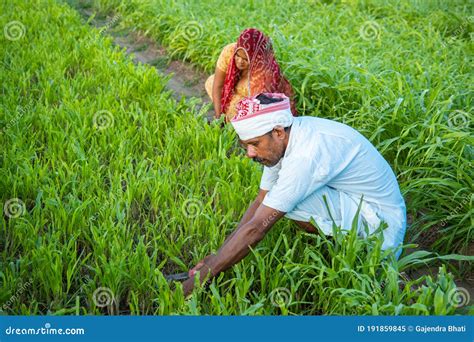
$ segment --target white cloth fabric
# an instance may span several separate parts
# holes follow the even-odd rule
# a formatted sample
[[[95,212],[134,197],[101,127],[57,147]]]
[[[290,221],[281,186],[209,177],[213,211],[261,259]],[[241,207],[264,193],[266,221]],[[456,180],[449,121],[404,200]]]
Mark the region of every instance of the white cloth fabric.
[[[389,165],[371,143],[357,131],[346,125],[334,121],[312,117],[299,117],[294,118],[285,155],[275,167],[264,167],[260,188],[269,191],[263,201],[264,205],[286,213],[286,217],[309,223],[311,216],[328,236],[332,233],[332,219],[345,230],[350,229],[359,204],[363,195],[360,218],[368,224],[370,233],[377,229],[383,220],[389,225],[384,231],[383,249],[397,246],[403,242],[406,228],[406,213],[405,204],[395,176]],[[330,207],[332,218],[327,212],[327,208],[322,199],[325,194]]]
[[[273,130],[274,127],[278,126],[287,127],[291,125],[293,121],[293,116],[291,112],[289,98],[283,94],[275,93],[264,93],[267,97],[284,99],[281,101],[269,104],[261,104],[259,100],[255,97],[259,96],[247,97],[241,100],[237,105],[237,113],[231,122],[236,132],[241,140],[249,140],[263,135]]]

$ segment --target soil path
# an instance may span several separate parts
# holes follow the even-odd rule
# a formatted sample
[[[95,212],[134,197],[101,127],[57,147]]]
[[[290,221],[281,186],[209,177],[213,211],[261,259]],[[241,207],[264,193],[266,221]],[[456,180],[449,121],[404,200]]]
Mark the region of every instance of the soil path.
[[[157,42],[139,33],[133,32],[121,31],[114,29],[115,17],[97,18],[92,10],[78,7],[78,12],[87,20],[91,19],[90,24],[101,30],[102,33],[106,34],[112,38],[115,45],[125,49],[127,54],[132,58],[135,63],[141,63],[149,65],[155,68],[159,74],[168,76],[167,88],[173,91],[173,96],[179,101],[182,97],[189,98],[193,97],[201,99],[203,106],[211,103],[204,86],[206,80],[209,75],[188,63],[176,60],[172,60],[164,47],[160,46]],[[212,119],[213,115],[212,106],[208,113],[208,120]]]

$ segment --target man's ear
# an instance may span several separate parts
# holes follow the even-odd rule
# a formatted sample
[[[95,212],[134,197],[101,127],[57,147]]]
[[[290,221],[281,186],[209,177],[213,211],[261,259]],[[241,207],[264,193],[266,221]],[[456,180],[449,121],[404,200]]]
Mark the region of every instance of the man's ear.
[[[275,136],[275,138],[282,139],[284,139],[286,134],[285,129],[281,126],[277,126],[273,128],[272,134],[276,135]]]

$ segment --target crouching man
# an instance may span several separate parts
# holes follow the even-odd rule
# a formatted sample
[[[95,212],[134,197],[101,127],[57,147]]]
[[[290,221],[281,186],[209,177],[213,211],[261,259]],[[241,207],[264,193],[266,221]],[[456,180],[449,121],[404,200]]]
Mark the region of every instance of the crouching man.
[[[216,255],[209,255],[189,271],[190,278],[183,283],[185,294],[189,294],[193,289],[195,273],[199,270],[201,281],[215,276],[242,260],[257,243],[262,240],[275,223],[284,216],[294,221],[302,228],[309,232],[318,232],[310,222],[311,218],[325,234],[331,235],[333,222],[342,229],[349,230],[362,198],[358,227],[368,226],[370,234],[384,222],[388,226],[383,232],[383,249],[399,246],[403,241],[406,228],[406,209],[396,178],[389,165],[371,143],[362,135],[347,125],[333,121],[314,117],[292,117],[289,100],[284,94],[265,93],[241,100],[237,106],[237,113],[231,122],[248,157],[264,165],[259,192],[256,198],[250,205],[234,232],[228,237]],[[365,230],[359,229],[359,234],[363,239]]]

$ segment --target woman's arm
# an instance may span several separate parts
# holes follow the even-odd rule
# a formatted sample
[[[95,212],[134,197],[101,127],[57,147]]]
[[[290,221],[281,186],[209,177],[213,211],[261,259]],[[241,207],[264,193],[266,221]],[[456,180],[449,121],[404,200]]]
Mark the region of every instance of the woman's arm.
[[[212,92],[212,96],[215,112],[215,116],[218,120],[222,114],[221,109],[221,98],[222,90],[224,83],[226,75],[223,71],[218,68],[216,68],[215,73],[213,87]]]

